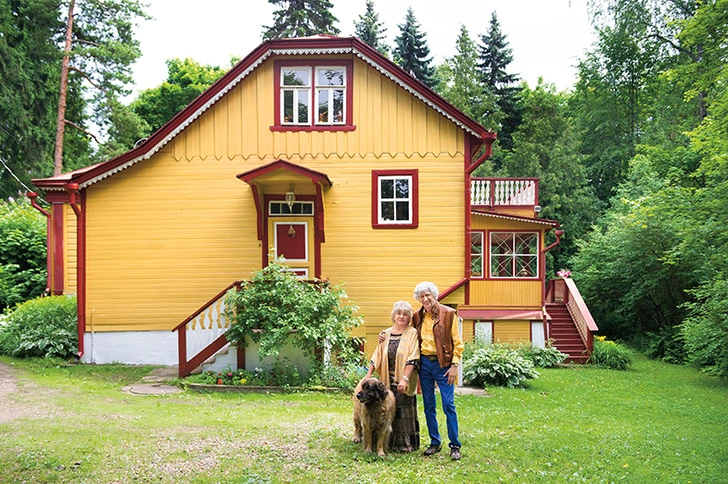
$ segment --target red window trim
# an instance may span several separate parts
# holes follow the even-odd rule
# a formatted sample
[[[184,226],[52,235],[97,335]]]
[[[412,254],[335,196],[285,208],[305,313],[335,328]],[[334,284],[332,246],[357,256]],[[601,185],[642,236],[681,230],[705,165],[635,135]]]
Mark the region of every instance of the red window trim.
[[[312,132],[345,131],[353,131],[357,128],[353,124],[353,85],[354,81],[353,70],[353,61],[349,59],[313,59],[307,60],[294,59],[290,60],[274,60],[274,125],[269,128],[274,132]],[[302,66],[311,67],[312,71],[311,102],[311,109],[315,108],[315,68],[323,66],[337,67],[341,66],[346,69],[346,95],[345,124],[317,125],[314,121],[314,112],[311,113],[311,125],[285,125],[281,123],[280,114],[281,103],[280,86],[280,77],[281,67]]]
[[[413,229],[418,227],[418,169],[412,170],[372,170],[372,187],[371,191],[372,199],[372,227],[376,229]],[[381,176],[412,176],[411,196],[412,210],[412,220],[408,223],[397,223],[383,224],[379,223],[379,190],[378,181]]]
[[[486,271],[484,266],[484,279],[500,281],[507,280],[532,281],[540,280],[540,275],[543,270],[541,266],[541,259],[539,256],[539,252],[541,245],[541,240],[542,232],[535,230],[489,230],[487,233],[487,240],[483,240],[485,245],[487,242],[487,277],[485,277]],[[536,255],[537,265],[537,272],[535,276],[531,277],[520,277],[516,276],[504,277],[494,277],[491,273],[491,233],[524,233],[535,234],[537,237],[537,251]]]
[[[489,255],[489,245],[486,249],[486,242],[489,238],[487,231],[483,230],[471,230],[471,240],[468,241],[469,247],[469,256],[470,266],[472,269],[472,260],[473,256],[472,247],[472,233],[481,233],[481,238],[482,248],[481,257],[482,267],[480,276],[476,276],[471,274],[471,279],[475,279],[480,280],[486,279],[489,274],[489,265],[486,261],[486,250],[488,250],[488,257]]]

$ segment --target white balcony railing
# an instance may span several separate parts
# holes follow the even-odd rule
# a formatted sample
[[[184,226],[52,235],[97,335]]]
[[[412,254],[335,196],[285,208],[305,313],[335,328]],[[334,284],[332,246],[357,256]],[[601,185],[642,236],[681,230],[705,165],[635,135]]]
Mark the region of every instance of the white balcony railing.
[[[491,206],[533,206],[537,205],[538,192],[538,178],[471,178],[471,205],[476,206],[480,205]]]

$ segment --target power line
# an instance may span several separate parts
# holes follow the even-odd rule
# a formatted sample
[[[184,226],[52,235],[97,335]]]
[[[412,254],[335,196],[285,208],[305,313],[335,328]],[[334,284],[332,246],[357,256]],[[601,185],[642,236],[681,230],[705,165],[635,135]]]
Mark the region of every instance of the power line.
[[[0,158],[0,162],[10,175],[24,188],[25,188],[26,192],[31,192],[35,190],[30,189],[23,181],[18,178],[15,174],[8,166],[2,158]],[[41,196],[37,197],[44,203],[46,203],[44,199],[43,200]]]

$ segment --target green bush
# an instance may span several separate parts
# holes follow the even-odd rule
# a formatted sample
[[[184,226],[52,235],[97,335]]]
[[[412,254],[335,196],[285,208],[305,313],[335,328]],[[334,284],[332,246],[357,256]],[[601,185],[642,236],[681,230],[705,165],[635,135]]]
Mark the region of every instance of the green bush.
[[[260,271],[238,291],[231,292],[226,299],[226,315],[232,324],[226,334],[227,340],[239,346],[247,345],[246,336],[259,345],[260,356],[277,356],[281,348],[289,343],[303,351],[306,356],[318,359],[324,349],[346,361],[352,361],[358,357],[357,345],[352,343],[351,330],[362,323],[362,317],[355,315],[359,308],[347,302],[347,295],[341,287],[331,285],[326,281],[306,282],[296,277],[283,262],[275,261]]]
[[[517,350],[501,345],[488,345],[476,349],[463,360],[463,378],[472,385],[485,387],[487,385],[506,386],[510,388],[519,387],[526,379],[537,379],[540,375],[534,368],[533,363],[519,354]]]
[[[597,336],[594,340],[594,345],[593,350],[589,358],[588,362],[596,366],[620,370],[627,370],[633,365],[633,357],[631,351],[623,344],[608,340],[603,336]]]
[[[331,363],[314,365],[309,371],[301,371],[295,366],[288,363],[286,357],[270,365],[262,365],[251,370],[240,369],[236,370],[229,368],[219,371],[208,370],[196,375],[189,376],[184,381],[190,383],[217,385],[250,386],[269,386],[315,388],[325,387],[334,388],[350,391],[354,389],[361,378],[365,375],[366,371],[364,367],[353,364],[338,365]]]
[[[52,296],[33,299],[17,305],[13,310],[6,314],[5,323],[0,329],[0,353],[7,355],[21,357],[53,357],[66,359],[72,357],[77,351],[77,318],[76,299],[64,296]]]
[[[529,359],[533,363],[535,367],[545,368],[549,368],[562,363],[568,358],[567,354],[561,352],[556,348],[549,344],[544,348],[527,346],[525,350],[521,352],[522,356]]]
[[[46,219],[26,202],[6,202],[0,201],[0,310],[11,307],[17,303],[42,295],[46,287]]]

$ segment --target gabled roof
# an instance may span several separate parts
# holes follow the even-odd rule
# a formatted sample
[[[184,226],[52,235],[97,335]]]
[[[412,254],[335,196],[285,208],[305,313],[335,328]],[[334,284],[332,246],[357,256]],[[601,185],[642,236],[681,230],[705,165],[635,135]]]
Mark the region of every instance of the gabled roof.
[[[301,38],[270,40],[260,45],[174,117],[137,147],[111,160],[60,176],[33,180],[34,185],[47,190],[62,190],[65,183],[78,183],[80,188],[84,188],[144,160],[149,159],[270,57],[280,55],[316,55],[353,54],[470,134],[481,144],[495,139],[495,134],[490,132],[377,51],[355,37],[314,36]]]

